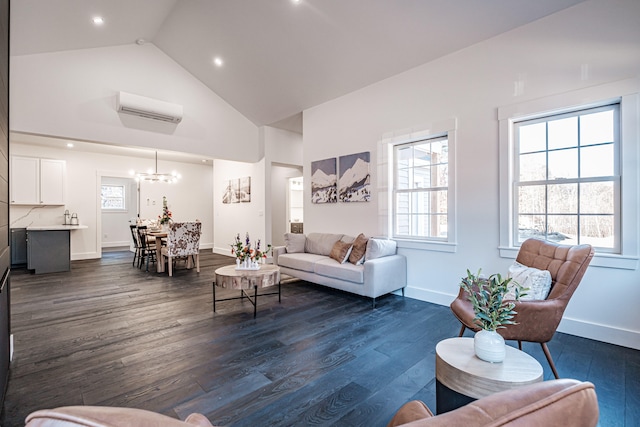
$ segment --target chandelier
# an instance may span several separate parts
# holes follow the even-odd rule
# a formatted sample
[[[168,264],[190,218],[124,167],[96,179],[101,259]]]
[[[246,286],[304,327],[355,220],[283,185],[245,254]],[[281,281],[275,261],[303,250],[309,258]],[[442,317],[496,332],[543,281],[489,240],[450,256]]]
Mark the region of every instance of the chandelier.
[[[150,169],[146,172],[133,173],[137,182],[145,181],[153,183],[155,182],[176,183],[182,176],[174,171],[171,173],[158,173],[158,155],[156,150],[155,155],[155,171]]]

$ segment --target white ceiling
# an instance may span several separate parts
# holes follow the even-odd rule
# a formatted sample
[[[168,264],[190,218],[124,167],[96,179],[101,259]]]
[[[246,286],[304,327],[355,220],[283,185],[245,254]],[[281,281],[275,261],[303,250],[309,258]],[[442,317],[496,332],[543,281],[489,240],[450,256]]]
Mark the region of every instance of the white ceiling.
[[[317,105],[579,3],[584,0],[301,0],[297,5],[291,0],[11,0],[11,54],[17,55],[128,44],[140,39],[154,44],[257,125],[271,125],[301,131],[300,111]],[[90,20],[98,14],[106,21],[97,28]],[[224,58],[224,65],[218,69],[211,61],[216,56]]]

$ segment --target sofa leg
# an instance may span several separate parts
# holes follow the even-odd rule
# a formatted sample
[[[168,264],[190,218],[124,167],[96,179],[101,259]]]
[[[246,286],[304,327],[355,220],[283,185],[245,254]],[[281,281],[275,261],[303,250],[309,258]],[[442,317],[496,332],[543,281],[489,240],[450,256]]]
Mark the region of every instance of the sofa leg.
[[[405,297],[405,288],[403,288],[405,287],[401,288],[402,296]]]

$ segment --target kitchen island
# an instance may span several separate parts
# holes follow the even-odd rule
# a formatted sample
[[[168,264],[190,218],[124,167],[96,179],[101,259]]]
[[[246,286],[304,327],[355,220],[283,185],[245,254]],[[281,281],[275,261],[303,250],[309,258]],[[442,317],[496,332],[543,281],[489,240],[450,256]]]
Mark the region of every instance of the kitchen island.
[[[76,230],[89,228],[84,225],[50,225],[46,226],[32,226],[26,227],[27,237],[27,268],[36,274],[69,271],[70,269],[70,232]]]

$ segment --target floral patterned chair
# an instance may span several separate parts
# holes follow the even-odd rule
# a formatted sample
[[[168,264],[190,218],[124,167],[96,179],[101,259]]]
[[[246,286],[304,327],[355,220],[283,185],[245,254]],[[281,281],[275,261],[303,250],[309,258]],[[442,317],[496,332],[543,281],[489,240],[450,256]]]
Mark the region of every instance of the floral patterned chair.
[[[175,222],[170,225],[167,237],[167,244],[161,249],[162,261],[163,265],[166,261],[168,265],[168,274],[172,277],[173,269],[173,262],[175,258],[182,257],[186,257],[190,263],[192,255],[195,259],[196,271],[200,273],[199,256],[199,246],[201,231],[201,222],[185,222],[181,223]]]

